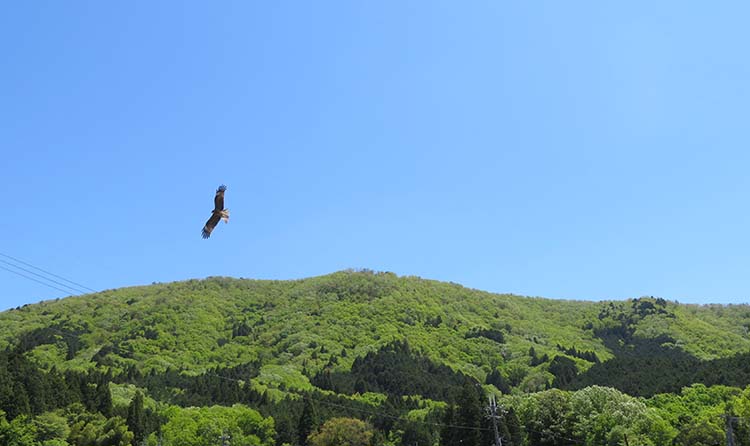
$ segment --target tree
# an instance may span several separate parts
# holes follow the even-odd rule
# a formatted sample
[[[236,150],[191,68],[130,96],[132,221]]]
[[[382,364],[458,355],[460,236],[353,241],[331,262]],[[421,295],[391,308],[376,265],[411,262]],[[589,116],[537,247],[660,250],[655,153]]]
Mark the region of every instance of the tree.
[[[523,440],[523,434],[521,428],[520,422],[515,411],[511,406],[508,410],[504,416],[505,426],[506,426],[510,436],[510,441],[506,442],[511,446],[522,446]]]
[[[97,446],[131,446],[133,439],[133,433],[129,431],[126,423],[124,419],[118,416],[115,416],[107,420],[102,427],[101,433],[97,439]]]
[[[487,375],[485,382],[487,384],[491,384],[493,385],[504,394],[508,394],[511,392],[509,384],[507,380],[498,369],[494,369],[491,373]]]
[[[625,436],[632,444],[670,444],[676,433],[658,414],[656,410],[648,407],[642,402],[613,388],[595,386],[591,386],[576,392],[572,395],[571,402],[572,411],[575,418],[575,432],[584,437],[586,445],[614,444],[624,442]]]
[[[311,446],[369,446],[373,433],[371,427],[365,422],[358,419],[350,418],[332,418],[324,423],[317,432],[310,435],[307,442]]]
[[[96,413],[88,412],[83,405],[79,403],[75,403],[66,408],[62,412],[66,418],[70,429],[68,439],[71,444],[76,445],[119,446],[130,446],[133,439],[133,434],[128,429],[125,419],[119,416],[107,418],[100,413]]]
[[[181,408],[173,406],[166,410],[169,420],[162,428],[163,441],[165,445],[198,446],[211,445],[216,444],[218,438],[225,434],[229,434],[233,445],[255,445],[270,446],[275,443],[274,438],[276,434],[272,418],[264,418],[255,410],[239,404],[228,407],[221,406]]]
[[[401,445],[406,446],[428,446],[433,444],[433,437],[431,432],[425,425],[416,423],[406,423],[401,438]]]
[[[574,417],[571,406],[571,398],[569,393],[558,389],[553,389],[531,395],[523,401],[519,411],[520,418],[527,429],[529,443],[538,446],[567,446],[571,443],[568,439],[574,437]]]
[[[308,442],[308,438],[314,430],[316,426],[316,423],[314,411],[311,400],[308,398],[304,399],[303,409],[299,420],[297,432],[298,432],[298,445],[307,446]]]
[[[479,446],[481,439],[480,430],[482,418],[483,420],[482,407],[482,391],[480,387],[467,382],[463,387],[460,395],[458,399],[458,409],[456,413],[456,419],[458,424],[463,427],[462,446]]]
[[[23,415],[16,418],[9,424],[5,418],[5,413],[0,410],[0,444],[7,446],[35,446],[39,443],[35,440],[36,434],[36,430],[34,424],[30,422],[30,417]]]
[[[6,403],[0,408],[0,410],[7,410],[8,418],[13,419],[22,414],[31,414],[31,409],[30,402],[26,391],[23,385],[18,382],[13,382],[10,385],[10,391],[5,395],[0,394],[0,402]]]
[[[61,442],[67,439],[70,433],[70,429],[65,418],[57,413],[53,412],[48,412],[37,416],[34,420],[34,424],[36,428],[36,438],[45,446],[49,444],[54,444],[55,439],[56,441]]]
[[[680,446],[711,446],[720,445],[724,444],[725,434],[723,427],[709,419],[697,419],[682,428],[673,443]]]
[[[128,408],[127,415],[127,426],[134,436],[134,442],[139,445],[146,436],[145,427],[145,420],[143,402],[144,404],[144,397],[140,390],[138,389]]]
[[[104,381],[96,386],[96,409],[106,417],[112,416],[112,399],[108,381]]]
[[[440,444],[444,446],[458,446],[461,439],[461,433],[456,429],[452,427],[455,423],[456,416],[455,415],[455,411],[453,406],[448,406],[442,419],[443,428],[440,433]]]
[[[563,388],[572,382],[579,373],[574,361],[566,357],[558,355],[554,357],[549,367],[549,372],[552,373],[555,377],[553,384],[554,387]]]

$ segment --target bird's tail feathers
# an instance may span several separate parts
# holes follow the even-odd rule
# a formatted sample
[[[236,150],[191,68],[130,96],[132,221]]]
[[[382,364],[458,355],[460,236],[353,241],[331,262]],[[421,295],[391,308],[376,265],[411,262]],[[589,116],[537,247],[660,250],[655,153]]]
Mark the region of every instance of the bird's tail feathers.
[[[229,219],[229,211],[230,210],[226,209],[222,211],[221,212],[221,219],[226,223],[228,223]]]

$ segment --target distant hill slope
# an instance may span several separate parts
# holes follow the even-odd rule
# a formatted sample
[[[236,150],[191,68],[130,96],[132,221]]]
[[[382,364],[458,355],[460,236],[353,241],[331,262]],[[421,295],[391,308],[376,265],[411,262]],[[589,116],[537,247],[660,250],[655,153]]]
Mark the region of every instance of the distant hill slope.
[[[746,305],[720,306],[683,305],[649,297],[617,302],[566,301],[482,292],[455,284],[369,271],[344,271],[301,280],[279,281],[215,278],[119,289],[31,305],[0,313],[0,348],[18,347],[37,363],[49,368],[80,370],[95,368],[138,375],[179,371],[184,375],[198,375],[218,367],[256,370],[252,375],[262,386],[286,389],[320,387],[346,393],[362,390],[390,391],[383,378],[372,374],[364,361],[403,361],[404,355],[414,358],[413,364],[401,367],[405,372],[420,364],[457,383],[464,379],[450,376],[449,370],[508,391],[537,391],[551,386],[574,388],[592,384],[612,385],[633,394],[651,394],[695,381],[736,385],[750,384],[750,371],[743,364],[750,349],[750,308]],[[647,373],[660,369],[655,382],[626,386],[633,373]],[[715,373],[731,366],[734,372]]]

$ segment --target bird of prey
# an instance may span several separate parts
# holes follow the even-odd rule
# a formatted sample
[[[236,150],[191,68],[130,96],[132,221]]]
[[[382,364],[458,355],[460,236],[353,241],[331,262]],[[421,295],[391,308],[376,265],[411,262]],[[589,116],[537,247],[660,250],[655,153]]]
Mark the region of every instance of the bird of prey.
[[[226,185],[220,185],[217,190],[214,199],[214,203],[215,205],[211,216],[206,223],[202,230],[202,237],[205,239],[209,238],[211,233],[221,219],[226,223],[228,223],[229,217],[229,210],[224,208],[224,194],[226,190]]]

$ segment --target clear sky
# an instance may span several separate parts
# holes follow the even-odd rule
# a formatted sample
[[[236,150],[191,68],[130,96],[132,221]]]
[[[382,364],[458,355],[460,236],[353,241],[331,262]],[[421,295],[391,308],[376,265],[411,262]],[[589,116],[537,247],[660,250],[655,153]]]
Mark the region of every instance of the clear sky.
[[[296,279],[351,268],[366,268],[459,283],[482,290],[567,299],[616,299],[652,295],[687,303],[740,303],[750,301],[750,214],[746,197],[749,187],[750,30],[748,2],[609,2],[395,1],[371,2],[146,2],[6,2],[0,9],[0,188],[4,202],[0,216],[0,252],[97,290],[218,275],[265,279]],[[67,295],[0,268],[0,309]],[[223,182],[232,219],[204,241],[199,232],[210,213],[214,191]]]

